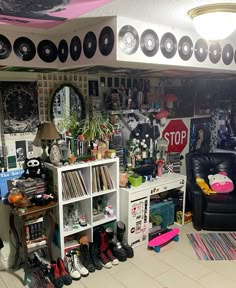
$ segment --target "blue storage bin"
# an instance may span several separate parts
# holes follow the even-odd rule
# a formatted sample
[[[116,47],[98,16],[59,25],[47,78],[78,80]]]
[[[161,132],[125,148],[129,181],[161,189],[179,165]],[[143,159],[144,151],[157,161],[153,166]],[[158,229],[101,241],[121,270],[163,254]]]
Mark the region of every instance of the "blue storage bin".
[[[162,226],[160,227],[165,228],[174,223],[174,216],[175,206],[173,202],[171,201],[164,201],[162,202],[150,204],[149,219],[149,221],[153,223],[155,225]]]

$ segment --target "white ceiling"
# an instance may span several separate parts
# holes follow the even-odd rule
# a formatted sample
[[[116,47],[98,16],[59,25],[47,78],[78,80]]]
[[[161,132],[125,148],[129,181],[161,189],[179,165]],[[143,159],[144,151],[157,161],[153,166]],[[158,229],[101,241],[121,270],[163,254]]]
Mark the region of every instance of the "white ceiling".
[[[187,13],[191,8],[199,6],[214,3],[236,3],[236,0],[197,0],[113,0],[111,3],[107,4],[76,19],[68,21],[49,30],[26,28],[24,32],[33,32],[41,34],[61,34],[68,30],[71,31],[92,24],[96,21],[95,17],[114,16],[121,16],[128,17],[151,23],[166,25],[175,28],[184,29],[188,31],[192,31],[193,27],[192,23]],[[11,30],[22,31],[22,27],[11,26],[7,25],[1,25],[1,30]]]

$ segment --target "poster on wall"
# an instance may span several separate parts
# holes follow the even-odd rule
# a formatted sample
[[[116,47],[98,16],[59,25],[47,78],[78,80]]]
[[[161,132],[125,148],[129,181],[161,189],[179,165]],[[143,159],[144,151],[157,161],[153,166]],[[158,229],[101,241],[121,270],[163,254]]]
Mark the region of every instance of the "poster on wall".
[[[194,152],[205,153],[210,152],[211,129],[211,119],[210,117],[208,118],[204,118],[192,119],[190,125],[190,141],[189,150],[190,152]]]
[[[38,103],[37,82],[1,82],[1,88],[3,108],[4,124],[4,134],[25,133],[34,133],[39,123],[38,107]]]
[[[108,3],[112,0],[100,0],[98,1],[90,0],[28,0],[0,0],[0,23],[23,26],[32,27],[43,28],[47,29],[55,26],[67,20],[79,17],[79,16],[84,14]]]

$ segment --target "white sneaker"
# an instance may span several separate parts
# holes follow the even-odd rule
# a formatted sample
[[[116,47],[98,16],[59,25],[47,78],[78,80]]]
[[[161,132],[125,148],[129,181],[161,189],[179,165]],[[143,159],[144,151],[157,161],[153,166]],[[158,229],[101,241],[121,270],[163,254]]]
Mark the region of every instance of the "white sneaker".
[[[75,268],[75,264],[73,255],[69,253],[67,253],[66,256],[66,260],[65,262],[66,268],[69,274],[72,278],[74,280],[79,280],[81,277],[81,275],[79,271]]]
[[[76,251],[74,252],[72,252],[73,262],[74,260],[74,266],[76,270],[78,270],[81,275],[81,276],[85,277],[89,275],[89,272],[87,268],[82,265],[84,264],[82,264],[80,259]]]

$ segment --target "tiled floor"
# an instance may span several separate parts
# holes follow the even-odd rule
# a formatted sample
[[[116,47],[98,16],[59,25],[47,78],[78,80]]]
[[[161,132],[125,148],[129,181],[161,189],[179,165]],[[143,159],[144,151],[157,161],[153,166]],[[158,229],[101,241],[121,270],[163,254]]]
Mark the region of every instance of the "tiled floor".
[[[202,261],[197,259],[191,246],[185,234],[196,231],[192,227],[192,223],[190,223],[180,228],[180,241],[171,243],[161,249],[159,253],[147,249],[145,244],[135,249],[135,257],[109,269],[104,269],[90,274],[89,276],[78,281],[73,281],[72,285],[67,286],[73,288],[101,288],[154,288],[223,288],[236,288],[236,261]],[[8,271],[0,271],[0,288],[14,288],[23,287],[22,282],[22,278],[23,272],[20,270],[15,273]]]

